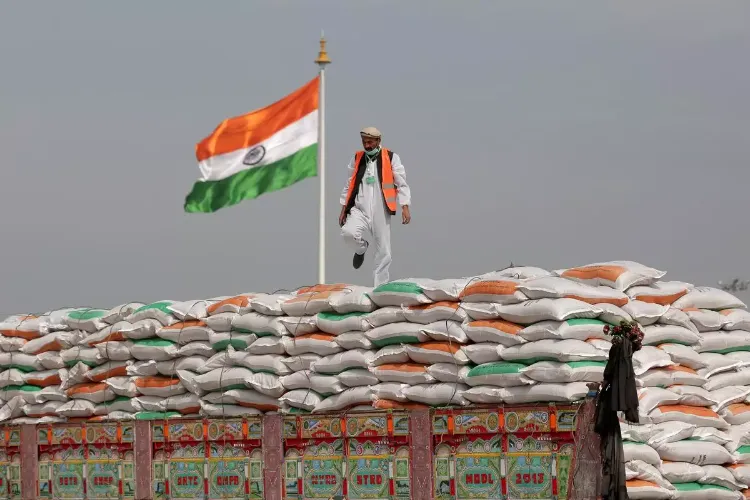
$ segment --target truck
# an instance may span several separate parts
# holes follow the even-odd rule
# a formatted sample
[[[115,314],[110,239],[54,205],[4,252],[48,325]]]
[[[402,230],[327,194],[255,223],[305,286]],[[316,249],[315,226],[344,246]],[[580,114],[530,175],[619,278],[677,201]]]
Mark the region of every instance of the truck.
[[[441,500],[482,499],[587,500],[596,499],[600,470],[597,435],[593,432],[594,400],[592,395],[577,403],[551,403],[514,406],[480,406],[324,414],[288,414],[272,413],[235,418],[134,420],[102,422],[84,420],[50,424],[7,425],[0,428],[0,499],[189,499],[394,499]]]

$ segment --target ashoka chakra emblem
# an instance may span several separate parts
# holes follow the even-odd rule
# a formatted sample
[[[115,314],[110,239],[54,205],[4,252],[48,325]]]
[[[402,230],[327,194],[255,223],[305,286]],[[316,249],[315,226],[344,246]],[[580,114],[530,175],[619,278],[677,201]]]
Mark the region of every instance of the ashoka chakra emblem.
[[[244,158],[243,163],[250,166],[258,164],[264,158],[266,150],[262,145],[260,145],[253,148],[248,152]]]

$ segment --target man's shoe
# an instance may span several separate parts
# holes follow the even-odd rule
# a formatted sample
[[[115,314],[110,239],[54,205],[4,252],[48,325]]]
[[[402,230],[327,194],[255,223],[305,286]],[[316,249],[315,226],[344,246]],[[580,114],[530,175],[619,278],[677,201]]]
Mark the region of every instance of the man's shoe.
[[[353,266],[355,269],[359,269],[362,265],[364,261],[365,254],[356,254],[355,252],[353,259]]]

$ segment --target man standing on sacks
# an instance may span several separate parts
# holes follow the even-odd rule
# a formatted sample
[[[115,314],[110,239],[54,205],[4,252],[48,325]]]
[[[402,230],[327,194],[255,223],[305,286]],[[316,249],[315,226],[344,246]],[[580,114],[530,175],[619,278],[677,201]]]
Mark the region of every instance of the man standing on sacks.
[[[390,238],[390,218],[397,213],[397,206],[401,206],[403,224],[409,224],[411,219],[410,210],[411,192],[406,180],[405,169],[397,154],[381,146],[381,132],[373,127],[367,127],[360,132],[364,150],[357,152],[349,163],[349,177],[340,200],[342,208],[338,222],[342,228],[342,236],[349,247],[354,251],[353,265],[356,270],[361,267],[366,252],[370,244],[374,244],[374,285],[378,286],[389,281],[389,268],[392,261]]]

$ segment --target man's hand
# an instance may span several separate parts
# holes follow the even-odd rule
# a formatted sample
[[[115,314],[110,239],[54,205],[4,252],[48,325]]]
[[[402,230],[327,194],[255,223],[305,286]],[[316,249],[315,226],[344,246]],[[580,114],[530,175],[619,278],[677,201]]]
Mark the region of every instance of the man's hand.
[[[402,208],[402,224],[406,225],[410,223],[411,219],[411,217],[410,210],[408,205],[403,205]]]
[[[343,227],[344,223],[345,224],[347,216],[346,211],[346,206],[343,206],[339,218],[339,223],[340,227]]]

